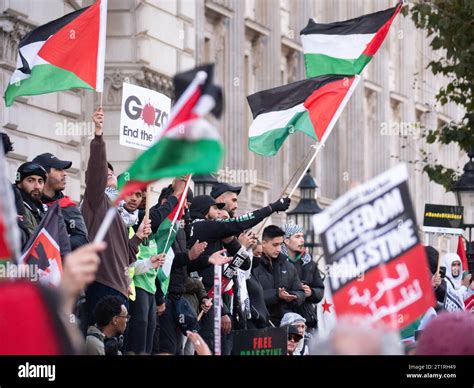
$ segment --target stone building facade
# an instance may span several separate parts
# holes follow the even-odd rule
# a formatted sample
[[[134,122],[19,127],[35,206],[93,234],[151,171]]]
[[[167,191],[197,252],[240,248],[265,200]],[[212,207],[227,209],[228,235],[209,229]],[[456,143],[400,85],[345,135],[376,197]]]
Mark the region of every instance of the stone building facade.
[[[214,121],[220,130],[227,151],[220,178],[241,177],[245,188],[241,196],[241,209],[247,210],[263,205],[276,198],[306,154],[310,151],[310,142],[301,133],[291,136],[277,156],[268,159],[248,152],[247,137],[251,116],[245,97],[254,92],[305,78],[299,33],[311,16],[321,23],[347,19],[393,6],[394,0],[110,0],[108,10],[105,82],[103,99],[108,157],[120,173],[136,157],[138,151],[118,145],[122,81],[126,81],[172,95],[171,76],[201,63],[216,62],[216,81],[224,88],[226,109],[220,121]],[[459,117],[461,113],[454,105],[436,106],[434,97],[443,80],[433,76],[425,66],[434,55],[423,32],[417,30],[409,19],[399,15],[380,51],[364,71],[362,80],[311,170],[320,185],[318,200],[324,207],[355,184],[362,182],[396,164],[399,160],[410,161],[410,189],[420,222],[425,202],[454,204],[454,195],[445,193],[442,187],[429,182],[421,170],[419,149],[423,147],[442,163],[454,168],[461,168],[467,159],[456,147],[427,146],[420,136],[420,127],[434,128]],[[90,116],[98,102],[98,95],[89,91],[75,90],[47,95],[20,98],[8,109],[0,104],[0,128],[9,134],[15,143],[15,152],[9,156],[8,163],[12,179],[18,165],[42,152],[49,152],[73,161],[66,193],[78,201],[84,189],[84,173],[88,158],[88,145],[94,130]],[[92,0],[0,0],[0,88],[5,89],[16,63],[17,45],[22,36],[31,29],[74,10],[91,4]],[[163,185],[157,183],[155,192]]]

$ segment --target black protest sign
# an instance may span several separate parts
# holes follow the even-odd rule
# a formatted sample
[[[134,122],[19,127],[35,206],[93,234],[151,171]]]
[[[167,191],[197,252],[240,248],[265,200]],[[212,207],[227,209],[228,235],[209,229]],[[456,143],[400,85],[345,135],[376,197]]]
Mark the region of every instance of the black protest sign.
[[[232,355],[270,356],[283,356],[287,354],[288,328],[286,325],[285,327],[269,328],[254,330],[234,331]]]
[[[423,231],[429,233],[459,234],[463,234],[463,207],[459,206],[450,206],[444,205],[426,204],[424,212]]]

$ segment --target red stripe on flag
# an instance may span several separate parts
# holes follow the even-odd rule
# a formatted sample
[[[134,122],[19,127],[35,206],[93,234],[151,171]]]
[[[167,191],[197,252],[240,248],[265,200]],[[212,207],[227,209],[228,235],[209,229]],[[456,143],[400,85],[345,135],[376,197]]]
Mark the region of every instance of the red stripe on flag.
[[[352,77],[350,78],[346,78],[327,84],[308,97],[304,103],[305,108],[307,109],[317,137],[320,140],[323,136],[329,124],[352,84],[356,78]]]
[[[130,195],[135,192],[139,191],[143,191],[147,189],[147,185],[152,182],[144,181],[130,181],[125,184],[125,185],[114,202],[115,206],[128,195]]]
[[[377,32],[372,40],[371,40],[362,54],[368,56],[374,56],[378,50],[385,39],[386,35],[387,35],[392,23],[394,19],[400,11],[401,7],[402,7],[402,3],[400,3],[392,16]]]
[[[458,240],[458,244],[457,253],[459,256],[461,260],[463,268],[463,271],[469,271],[466,252],[465,250],[464,243],[462,236],[459,236]]]
[[[187,121],[197,118],[199,116],[193,111],[198,101],[201,96],[201,87],[198,87],[191,96],[184,104],[183,106],[168,125],[164,133],[165,134],[178,125]]]
[[[51,64],[71,72],[95,89],[96,87],[97,61],[99,41],[100,21],[100,7],[101,1],[98,1],[88,9],[58,31],[48,39],[38,53],[39,56]]]

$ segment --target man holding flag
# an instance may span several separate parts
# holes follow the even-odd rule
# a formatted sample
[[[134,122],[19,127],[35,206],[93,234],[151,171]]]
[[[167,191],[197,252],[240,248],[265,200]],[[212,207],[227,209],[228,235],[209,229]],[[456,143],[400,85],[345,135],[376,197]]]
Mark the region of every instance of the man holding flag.
[[[126,269],[135,261],[139,246],[143,239],[151,233],[150,221],[144,220],[133,237],[129,239],[129,231],[124,221],[120,215],[116,213],[109,230],[104,239],[107,243],[107,249],[100,254],[101,260],[95,282],[90,285],[86,292],[86,298],[89,317],[89,324],[93,324],[92,320],[94,308],[99,299],[107,295],[115,295],[122,299],[125,306],[129,309],[128,290],[130,280]],[[86,173],[86,186],[82,208],[82,212],[91,240],[95,237],[108,209],[112,206],[111,200],[115,199],[117,195],[115,175],[107,163],[105,143],[103,139],[103,111],[100,107],[94,114],[93,119],[95,126],[95,138],[91,141],[90,150],[90,156]]]

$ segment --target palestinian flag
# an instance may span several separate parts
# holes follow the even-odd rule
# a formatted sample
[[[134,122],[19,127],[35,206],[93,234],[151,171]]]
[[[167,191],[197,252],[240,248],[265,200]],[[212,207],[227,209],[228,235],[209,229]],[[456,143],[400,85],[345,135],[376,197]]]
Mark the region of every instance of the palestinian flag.
[[[31,237],[26,249],[20,260],[21,263],[37,266],[38,270],[39,281],[43,284],[54,286],[59,286],[63,270],[62,265],[62,253],[70,251],[70,242],[63,223],[63,219],[60,216],[61,212],[59,204],[55,203],[48,211],[37,228],[35,234]]]
[[[11,106],[17,96],[35,95],[77,88],[89,89],[101,92],[103,88],[105,49],[107,0],[98,0],[92,6],[80,9],[39,27],[27,34],[19,43],[18,52],[17,67],[12,76],[4,95],[6,106]]]
[[[349,75],[360,74],[378,50],[385,38],[394,19],[402,7],[402,2],[392,8],[345,21],[326,24],[316,23],[313,19],[309,20],[308,24],[300,33],[301,40],[303,47],[307,78],[330,74],[336,74]]]
[[[223,149],[218,131],[202,117],[211,112],[218,118],[222,110],[222,94],[220,88],[212,84],[213,65],[206,65],[188,72],[179,74],[174,77],[175,92],[178,99],[171,112],[169,122],[160,135],[158,141],[142,154],[138,158],[122,176],[126,179],[118,181],[121,191],[116,203],[132,192],[144,190],[148,184],[162,178],[182,176],[189,174],[205,174],[217,171],[220,166],[223,155]]]
[[[166,253],[165,263],[158,271],[157,275],[160,282],[163,293],[165,296],[167,294],[170,278],[170,273],[174,258],[174,252],[171,247],[175,240],[176,236],[183,213],[184,202],[186,201],[188,191],[191,177],[190,174],[187,179],[186,185],[184,190],[178,201],[178,203],[172,211],[160,225],[156,234],[157,254]]]
[[[253,121],[250,128],[248,144],[251,151],[264,156],[271,156],[276,154],[287,137],[296,131],[302,132],[321,143],[326,140],[353,92],[359,79],[358,75],[350,77],[336,76],[330,76],[326,75],[296,82],[290,84],[256,93],[247,97],[253,116]]]

